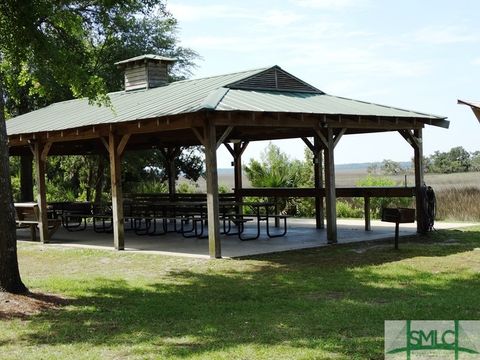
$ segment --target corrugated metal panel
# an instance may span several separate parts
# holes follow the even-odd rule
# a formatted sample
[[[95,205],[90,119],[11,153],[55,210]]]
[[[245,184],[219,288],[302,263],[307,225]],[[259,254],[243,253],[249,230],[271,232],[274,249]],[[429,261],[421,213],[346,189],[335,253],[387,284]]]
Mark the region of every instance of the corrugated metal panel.
[[[113,109],[90,105],[86,99],[79,99],[56,103],[44,108],[19,116],[7,121],[7,133],[10,135],[70,129],[85,126],[129,121],[197,111],[201,109],[203,101],[207,98],[210,93],[219,89],[228,84],[266,70],[264,68],[242,72],[206,78],[174,82],[166,86],[152,89],[127,92],[118,92],[109,94]]]
[[[443,117],[402,109],[371,103],[323,94],[315,94],[291,92],[252,91],[231,89],[222,99],[215,110],[226,111],[238,110],[245,111],[284,112],[309,113],[332,114],[369,116],[403,117],[412,117],[432,119],[444,119]]]
[[[442,117],[332,96],[321,93],[238,90],[225,88],[230,85],[264,72],[281,68],[276,67],[260,69],[194,80],[178,81],[162,87],[152,89],[126,92],[109,93],[113,109],[90,105],[86,99],[71,100],[54,104],[42,109],[12,119],[6,122],[8,135],[63,130],[87,126],[123,122],[194,112],[203,109],[222,111],[232,110],[332,114],[385,116],[394,117],[412,117],[442,120]]]

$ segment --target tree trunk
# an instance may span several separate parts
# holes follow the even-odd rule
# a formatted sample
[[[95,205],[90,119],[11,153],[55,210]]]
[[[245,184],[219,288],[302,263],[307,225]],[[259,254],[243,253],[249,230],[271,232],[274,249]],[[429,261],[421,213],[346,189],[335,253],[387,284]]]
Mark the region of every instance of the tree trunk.
[[[23,283],[21,279],[18,266],[17,252],[15,216],[10,177],[9,160],[5,119],[4,114],[3,79],[0,73],[0,291],[5,291],[13,293],[26,293],[28,290]]]

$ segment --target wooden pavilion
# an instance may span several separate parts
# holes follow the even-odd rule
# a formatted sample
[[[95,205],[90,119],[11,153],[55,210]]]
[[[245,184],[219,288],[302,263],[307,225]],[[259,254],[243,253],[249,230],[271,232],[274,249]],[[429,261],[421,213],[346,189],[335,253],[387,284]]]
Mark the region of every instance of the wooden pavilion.
[[[219,233],[219,204],[216,151],[223,143],[232,155],[234,161],[236,197],[255,194],[255,189],[242,189],[242,154],[250,141],[301,138],[314,153],[315,188],[283,190],[282,195],[316,197],[317,228],[323,226],[323,197],[326,204],[327,237],[330,242],[336,242],[337,235],[336,218],[336,198],[338,194],[335,184],[334,150],[343,135],[392,131],[398,132],[414,148],[415,186],[413,193],[416,197],[417,211],[417,227],[421,224],[422,203],[419,196],[423,180],[422,130],[427,125],[448,128],[449,122],[443,117],[344,98],[332,96],[297,78],[277,66],[200,79],[168,83],[168,68],[174,59],[153,55],[144,55],[117,63],[125,72],[125,91],[110,93],[111,108],[91,105],[86,98],[57,103],[7,121],[7,126],[10,154],[22,156],[22,188],[24,193],[33,188],[31,178],[31,163],[33,155],[38,193],[37,198],[40,211],[40,238],[42,242],[48,242],[45,178],[45,164],[48,155],[94,154],[107,153],[110,160],[114,248],[122,251],[125,245],[122,186],[121,181],[121,159],[125,151],[154,148],[165,149],[172,163],[179,146],[204,145],[206,164],[209,252],[211,257],[221,258],[221,247]],[[169,180],[170,193],[175,191],[174,178]],[[262,189],[261,194],[267,195],[274,189]],[[363,196],[357,191],[353,191],[351,196]]]

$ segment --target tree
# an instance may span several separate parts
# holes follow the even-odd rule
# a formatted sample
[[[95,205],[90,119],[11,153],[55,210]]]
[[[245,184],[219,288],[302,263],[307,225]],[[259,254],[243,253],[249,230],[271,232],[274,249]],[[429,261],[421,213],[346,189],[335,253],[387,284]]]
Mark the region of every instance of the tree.
[[[311,160],[305,162],[298,160],[291,160],[286,154],[281,151],[279,147],[271,143],[267,147],[261,155],[261,161],[251,159],[248,165],[244,166],[246,175],[254,187],[298,187],[306,185],[311,180],[313,172],[312,170],[313,166]],[[298,209],[298,205],[293,199],[288,202],[284,199],[277,199],[283,212],[290,213],[296,213]]]
[[[20,71],[26,66],[30,79],[40,91],[49,83],[45,78],[45,74],[49,75],[55,84],[65,86],[76,97],[87,97],[93,102],[100,104],[108,104],[106,81],[94,71],[96,67],[94,54],[119,28],[119,23],[130,22],[140,15],[152,13],[155,8],[165,12],[164,4],[159,0],[125,0],[119,1],[87,0],[79,1],[57,0],[25,0],[20,3],[13,0],[5,0],[0,3],[0,63],[18,64]],[[5,115],[4,71],[0,68],[0,290],[21,294],[28,291],[21,279],[18,268],[14,211],[9,167]]]
[[[436,173],[447,173],[468,172],[471,166],[471,162],[470,153],[463,148],[462,146],[452,148],[449,152],[443,152],[437,151],[432,155],[430,157],[428,171]]]
[[[472,171],[476,171],[476,172],[480,171],[480,151],[476,151],[471,154],[471,166],[470,170]]]
[[[116,61],[147,53],[159,54],[178,59],[170,73],[172,80],[182,79],[191,74],[191,69],[195,66],[193,60],[199,56],[191,49],[180,47],[176,36],[177,22],[170,14],[164,12],[160,15],[152,12],[132,17],[117,17],[113,20],[115,24],[110,29],[106,29],[104,35],[99,39],[95,35],[94,40],[100,45],[92,46],[89,54],[91,67],[90,71],[104,80],[107,92],[122,90],[124,84],[123,73],[114,66]],[[96,202],[100,202],[105,180],[105,158],[101,155],[82,155],[71,157],[49,157],[47,167],[48,191],[49,199],[90,200],[94,197]],[[34,67],[27,61],[22,64],[4,61],[2,65],[6,75],[7,101],[7,112],[12,115],[20,115],[55,102],[70,99],[74,96],[69,88],[57,83],[49,67],[34,71]],[[125,169],[135,168],[138,175],[145,175],[145,177],[132,176],[141,180],[146,179],[155,183],[165,180],[158,177],[162,171],[144,171],[148,169],[158,169],[165,161],[156,149],[129,154],[125,159],[126,163]],[[194,178],[200,176],[204,165],[196,163],[197,158],[191,156],[196,150],[184,148],[183,152],[177,159],[177,177],[180,172]],[[133,181],[131,173],[125,172],[126,177]],[[151,162],[155,159],[159,159],[155,164]],[[41,83],[36,78],[42,78]],[[142,180],[142,187],[146,184]]]
[[[281,151],[279,147],[271,143],[267,147],[261,155],[261,161],[251,159],[248,165],[244,165],[245,172],[253,187],[297,187],[306,182],[308,176],[303,162],[298,160],[291,160],[286,154]]]
[[[381,167],[383,174],[388,175],[396,175],[404,172],[404,170],[401,165],[401,164],[392,160],[387,160],[387,159],[382,161],[381,166]]]

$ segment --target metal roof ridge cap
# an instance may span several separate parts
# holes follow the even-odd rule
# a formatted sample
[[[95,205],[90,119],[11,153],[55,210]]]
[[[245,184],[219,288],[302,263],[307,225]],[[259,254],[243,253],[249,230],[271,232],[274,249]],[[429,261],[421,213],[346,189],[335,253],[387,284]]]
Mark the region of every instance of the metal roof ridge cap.
[[[204,77],[188,79],[175,81],[171,83],[167,84],[169,85],[178,83],[182,83],[196,81],[209,79],[227,76],[238,75],[245,73],[255,72],[255,74],[249,75],[247,76],[249,77],[258,73],[269,69],[273,67],[264,67],[262,68],[257,68],[246,70],[236,72],[221,74],[208,76]]]
[[[199,106],[199,109],[202,109],[215,110],[220,103],[223,99],[230,89],[224,87],[220,87],[210,92],[205,98]]]

